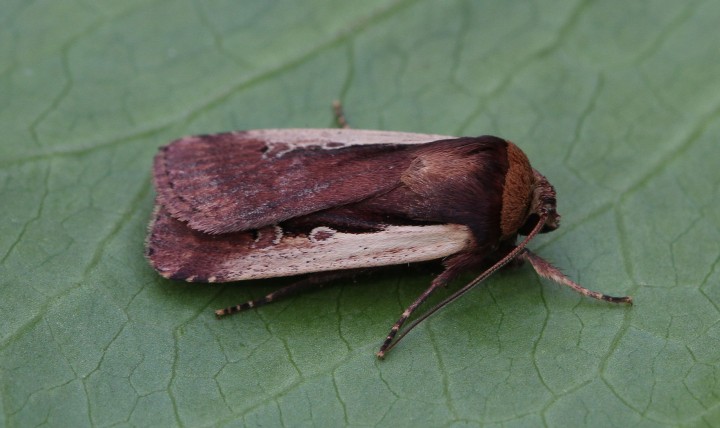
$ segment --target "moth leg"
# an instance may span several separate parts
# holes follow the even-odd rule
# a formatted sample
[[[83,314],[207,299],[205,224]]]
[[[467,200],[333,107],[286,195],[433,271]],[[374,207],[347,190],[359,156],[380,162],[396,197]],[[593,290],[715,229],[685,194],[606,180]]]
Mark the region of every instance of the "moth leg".
[[[424,291],[407,309],[403,312],[401,316],[392,327],[388,335],[376,355],[380,359],[384,358],[385,353],[400,329],[409,318],[414,311],[437,289],[441,287],[446,287],[449,282],[457,275],[454,269],[447,269],[435,278],[432,282],[429,288]]]
[[[323,274],[316,274],[295,282],[272,292],[261,298],[221,309],[216,310],[215,313],[218,318],[261,306],[312,288],[321,288],[329,282],[357,274],[366,269],[351,269],[347,270],[327,272]]]
[[[336,121],[339,126],[344,129],[351,129],[346,119],[342,106],[341,102],[338,100],[333,100],[332,106]]]
[[[596,299],[616,303],[627,303],[632,304],[632,297],[628,296],[619,297],[611,296],[587,289],[576,283],[566,276],[557,268],[547,261],[529,250],[525,249],[518,257],[529,262],[539,276],[549,279],[559,284],[567,286],[584,295]]]

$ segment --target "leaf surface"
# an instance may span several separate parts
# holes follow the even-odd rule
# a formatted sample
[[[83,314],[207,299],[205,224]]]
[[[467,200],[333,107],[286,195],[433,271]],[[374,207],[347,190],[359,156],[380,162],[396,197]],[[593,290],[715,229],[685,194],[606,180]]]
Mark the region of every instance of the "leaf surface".
[[[717,158],[720,127],[720,42],[716,36],[720,4],[712,1],[503,2],[370,0],[365,2],[182,0],[108,2],[7,0],[0,4],[0,213],[0,424],[5,426],[214,425],[364,426],[384,425],[716,426],[720,421],[720,174]],[[330,102],[339,97],[354,127],[456,135],[496,134],[515,141],[557,188],[563,227],[530,245],[586,287],[614,295],[633,294],[636,306],[624,307],[593,301],[536,277],[528,267],[502,272],[416,329],[382,362],[373,355],[399,314],[431,281],[427,272],[404,267],[306,294],[218,322],[211,310],[266,294],[289,281],[273,280],[224,285],[180,284],[160,278],[143,259],[143,246],[154,195],[150,180],[151,161],[157,147],[179,136],[237,129],[332,126]]]

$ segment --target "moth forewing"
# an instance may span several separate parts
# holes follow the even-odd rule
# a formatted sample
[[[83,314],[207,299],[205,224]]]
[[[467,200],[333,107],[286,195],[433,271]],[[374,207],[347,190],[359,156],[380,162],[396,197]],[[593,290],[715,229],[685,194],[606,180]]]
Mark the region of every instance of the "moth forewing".
[[[325,226],[316,227],[306,234],[288,234],[279,226],[273,226],[250,232],[239,232],[223,239],[222,235],[200,234],[189,229],[180,222],[160,213],[153,222],[148,242],[151,264],[165,277],[192,282],[224,282],[290,276],[316,272],[374,267],[434,260],[464,251],[473,246],[473,237],[469,229],[462,225],[389,226],[380,231],[364,233],[344,233]],[[173,237],[169,241],[167,231]],[[170,232],[167,227],[177,229]]]
[[[289,130],[250,130],[181,138],[161,148],[154,162],[154,178],[158,202],[176,218],[188,224],[192,229],[213,234],[218,234],[256,229],[327,209],[360,201],[391,190],[399,184],[401,171],[407,167],[414,150],[408,146],[422,146],[434,141],[454,140],[445,136],[382,131],[362,131],[343,129],[293,129]]]
[[[249,248],[247,252],[235,254],[226,259],[221,268],[229,281],[287,276],[326,271],[353,269],[419,262],[438,259],[463,251],[471,247],[473,239],[468,227],[458,225],[429,225],[427,226],[389,226],[381,231],[361,234],[338,232],[330,228],[317,228],[308,235],[282,237],[275,246],[258,249]]]

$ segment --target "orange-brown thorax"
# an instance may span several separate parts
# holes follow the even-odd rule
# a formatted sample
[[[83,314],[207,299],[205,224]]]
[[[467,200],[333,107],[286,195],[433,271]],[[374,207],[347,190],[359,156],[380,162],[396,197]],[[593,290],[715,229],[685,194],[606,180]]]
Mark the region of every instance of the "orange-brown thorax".
[[[508,141],[507,146],[508,168],[503,189],[501,214],[500,218],[501,236],[501,240],[511,238],[526,221],[530,213],[530,205],[532,201],[536,183],[535,175],[528,159],[521,149],[511,142]]]

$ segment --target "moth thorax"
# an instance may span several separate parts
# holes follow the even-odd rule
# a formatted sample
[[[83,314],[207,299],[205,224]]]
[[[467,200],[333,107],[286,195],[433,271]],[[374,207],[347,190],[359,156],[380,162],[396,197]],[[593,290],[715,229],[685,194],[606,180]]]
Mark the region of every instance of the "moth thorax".
[[[523,226],[527,219],[536,183],[535,175],[527,157],[522,150],[512,143],[508,142],[507,149],[508,169],[506,173],[503,189],[501,214],[500,218],[501,240],[507,239],[515,235],[519,229]]]

